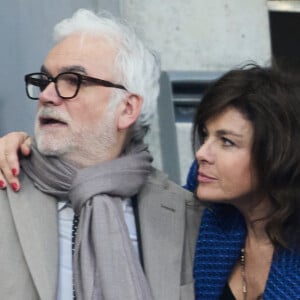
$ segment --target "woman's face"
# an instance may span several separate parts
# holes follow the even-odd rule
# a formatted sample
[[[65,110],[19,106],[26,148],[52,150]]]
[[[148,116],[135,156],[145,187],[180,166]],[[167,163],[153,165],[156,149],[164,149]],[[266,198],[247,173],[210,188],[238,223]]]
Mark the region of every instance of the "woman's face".
[[[199,166],[197,179],[199,184],[196,191],[197,196],[202,200],[208,201],[223,202],[234,204],[240,202],[240,200],[252,194],[255,190],[256,186],[255,173],[251,161],[251,151],[253,136],[253,127],[250,121],[245,118],[236,108],[229,107],[218,115],[208,120],[203,129],[203,140],[202,144],[196,153],[196,156]]]

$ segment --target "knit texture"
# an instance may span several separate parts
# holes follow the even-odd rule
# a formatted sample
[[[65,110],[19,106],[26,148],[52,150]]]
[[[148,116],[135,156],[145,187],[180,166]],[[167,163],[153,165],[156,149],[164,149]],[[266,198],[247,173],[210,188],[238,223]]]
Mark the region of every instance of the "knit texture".
[[[218,204],[206,209],[203,216],[196,247],[194,267],[195,286],[196,300],[217,300],[219,299],[225,284],[236,262],[239,258],[241,248],[243,247],[246,234],[246,229],[243,218],[238,211],[233,206]],[[295,300],[300,299],[300,255],[295,252],[284,249],[280,249],[273,255],[273,259],[269,275],[263,297],[264,300]]]
[[[193,192],[196,190],[198,183],[197,179],[198,165],[197,160],[194,160],[189,169],[188,175],[187,176],[185,185],[182,187],[184,188],[192,192]]]

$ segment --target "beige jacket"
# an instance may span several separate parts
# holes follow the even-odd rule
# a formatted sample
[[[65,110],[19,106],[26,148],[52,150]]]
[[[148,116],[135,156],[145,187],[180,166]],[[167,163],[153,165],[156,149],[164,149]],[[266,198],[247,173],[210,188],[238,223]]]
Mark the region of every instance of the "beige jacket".
[[[0,299],[13,300],[56,300],[58,265],[58,248],[57,207],[55,199],[37,190],[25,175],[20,176],[22,190],[16,194],[9,189],[0,192]],[[168,180],[166,175],[155,169],[138,196],[138,209],[144,269],[152,290],[155,300],[194,300],[193,279],[192,272],[195,243],[202,211],[203,210],[189,192],[184,190]]]

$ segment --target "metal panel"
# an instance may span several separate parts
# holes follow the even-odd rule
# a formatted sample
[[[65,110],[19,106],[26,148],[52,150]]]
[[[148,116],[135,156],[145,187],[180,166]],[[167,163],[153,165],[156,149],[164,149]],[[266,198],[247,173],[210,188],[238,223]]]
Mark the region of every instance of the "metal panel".
[[[178,166],[180,171],[180,180],[177,182],[184,185],[187,173],[191,164],[194,159],[194,150],[192,149],[191,138],[191,134],[192,124],[196,108],[205,91],[212,82],[222,75],[222,72],[197,72],[193,71],[189,72],[185,71],[179,72],[169,72],[169,77],[172,88],[172,99],[174,110],[174,119],[176,131],[176,138],[175,142],[177,143]],[[163,159],[169,159],[169,156],[168,156]],[[174,144],[173,140],[172,144]]]
[[[175,124],[175,116],[174,111],[172,91],[172,87],[167,72],[162,72],[160,80],[160,94],[158,98],[158,122],[160,137],[160,148],[162,164],[162,169],[170,176],[168,177],[177,183],[181,182],[180,181],[180,176],[178,152],[177,142],[177,138]]]

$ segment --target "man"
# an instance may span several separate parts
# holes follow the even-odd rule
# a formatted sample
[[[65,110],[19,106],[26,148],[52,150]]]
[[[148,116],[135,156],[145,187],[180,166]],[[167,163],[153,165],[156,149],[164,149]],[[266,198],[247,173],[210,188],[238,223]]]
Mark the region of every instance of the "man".
[[[72,285],[74,285],[76,299],[160,299],[194,299],[192,270],[195,241],[202,211],[189,193],[167,180],[167,176],[151,167],[151,157],[142,141],[150,125],[150,120],[154,113],[158,89],[159,68],[155,58],[127,26],[107,16],[98,16],[86,10],[79,10],[69,19],[63,21],[55,27],[54,35],[57,42],[47,55],[40,72],[25,75],[26,91],[29,98],[39,100],[35,124],[35,138],[30,156],[21,160],[20,182],[15,182],[8,188],[0,192],[0,265],[0,294],[3,299],[72,299]],[[72,219],[75,233],[71,238]],[[0,186],[6,187],[2,178]],[[14,175],[20,171],[13,168]],[[5,159],[1,158],[1,166]]]

